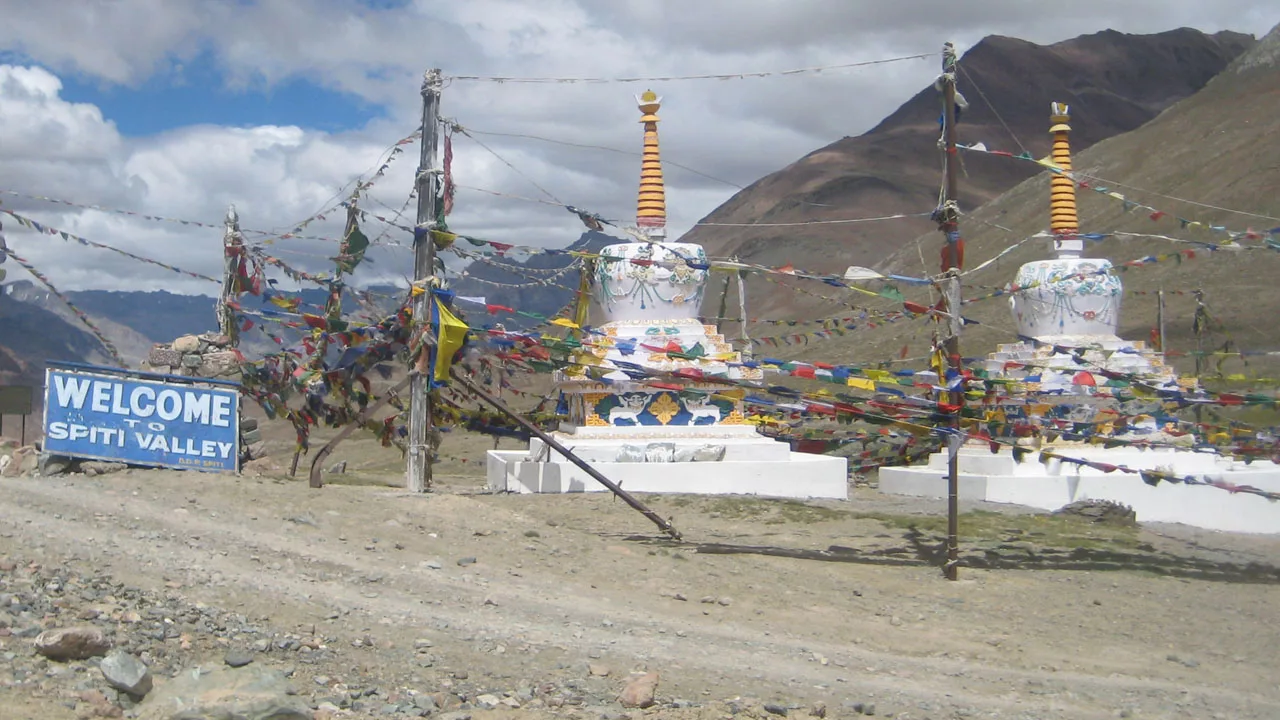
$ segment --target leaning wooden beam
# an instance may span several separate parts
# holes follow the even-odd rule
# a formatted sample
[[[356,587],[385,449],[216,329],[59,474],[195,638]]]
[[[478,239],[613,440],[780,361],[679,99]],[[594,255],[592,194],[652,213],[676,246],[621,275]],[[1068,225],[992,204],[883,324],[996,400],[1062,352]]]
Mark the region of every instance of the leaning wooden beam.
[[[355,423],[350,423],[345,426],[322,448],[315,455],[311,464],[309,479],[309,485],[313,488],[319,488],[323,487],[321,463],[333,450],[340,443],[357,430],[363,427],[373,414],[387,404],[398,393],[408,387],[413,377],[417,374],[417,370],[411,370],[409,376],[386,392],[381,399],[366,408]]]
[[[457,367],[450,367],[450,376],[500,412],[509,417],[530,433],[538,437],[548,446],[561,454],[571,462],[607,488],[631,507],[642,514],[654,523],[665,533],[673,539],[680,540],[682,536],[669,521],[663,518],[602,474],[557,441],[553,437],[507,407],[499,400],[481,388],[459,371]]]

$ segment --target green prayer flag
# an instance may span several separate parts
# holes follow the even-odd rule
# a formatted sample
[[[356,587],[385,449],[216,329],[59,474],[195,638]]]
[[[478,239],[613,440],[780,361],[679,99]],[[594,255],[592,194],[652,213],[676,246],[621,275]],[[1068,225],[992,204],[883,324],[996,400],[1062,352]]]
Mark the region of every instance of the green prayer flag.
[[[353,221],[351,230],[343,240],[340,250],[340,256],[337,261],[338,267],[345,273],[352,273],[356,267],[362,260],[370,242],[360,229],[357,223]]]
[[[905,300],[905,299],[901,292],[897,287],[890,285],[886,285],[880,289],[879,294],[880,296],[893,301],[901,302]]]

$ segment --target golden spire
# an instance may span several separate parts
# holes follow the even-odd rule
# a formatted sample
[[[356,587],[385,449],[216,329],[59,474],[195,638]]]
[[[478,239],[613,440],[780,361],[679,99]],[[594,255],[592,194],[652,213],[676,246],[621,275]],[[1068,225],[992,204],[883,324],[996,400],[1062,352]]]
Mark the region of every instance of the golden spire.
[[[640,228],[649,230],[650,234],[660,236],[664,234],[666,218],[664,182],[661,166],[657,126],[659,119],[657,113],[662,99],[650,90],[636,98],[642,115],[640,122],[644,125],[643,153],[637,212],[637,224]]]
[[[1067,104],[1054,102],[1051,106],[1051,127],[1052,141],[1051,160],[1061,171],[1054,173],[1051,178],[1051,230],[1056,235],[1076,235],[1078,231],[1078,224],[1075,183],[1069,174],[1072,169],[1069,140],[1069,108]]]

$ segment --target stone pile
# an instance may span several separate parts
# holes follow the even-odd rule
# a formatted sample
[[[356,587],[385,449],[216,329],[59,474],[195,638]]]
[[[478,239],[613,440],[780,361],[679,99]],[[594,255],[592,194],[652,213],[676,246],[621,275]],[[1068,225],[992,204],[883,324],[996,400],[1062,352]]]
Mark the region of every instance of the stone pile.
[[[171,343],[153,345],[144,367],[156,373],[215,379],[237,379],[239,365],[243,362],[243,355],[230,347],[231,339],[224,335],[208,333],[199,335],[187,335],[178,338]]]
[[[244,361],[243,355],[231,346],[231,339],[224,334],[206,333],[199,335],[187,335],[178,338],[171,343],[153,345],[143,369],[163,374],[233,381],[239,381],[239,367]],[[241,418],[241,433],[242,461],[248,461],[263,458],[266,452],[256,420],[252,418]]]
[[[0,437],[0,477],[17,477],[34,473],[38,467],[39,457],[39,449],[34,445],[20,446],[17,440],[9,438]]]

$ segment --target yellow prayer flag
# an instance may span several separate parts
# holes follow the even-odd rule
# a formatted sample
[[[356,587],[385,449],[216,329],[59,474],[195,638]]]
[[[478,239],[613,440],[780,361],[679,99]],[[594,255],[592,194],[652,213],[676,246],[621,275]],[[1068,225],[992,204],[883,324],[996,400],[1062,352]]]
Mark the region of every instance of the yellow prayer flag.
[[[847,386],[859,389],[871,391],[875,391],[875,386],[874,381],[866,378],[854,377],[848,377],[846,381]]]
[[[580,329],[580,325],[566,318],[557,318],[550,321],[550,324],[576,329]]]
[[[463,346],[469,329],[467,325],[453,314],[437,298],[433,298],[433,329],[436,333],[436,344],[432,375],[436,382],[443,383],[447,381],[449,372],[454,356]]]

